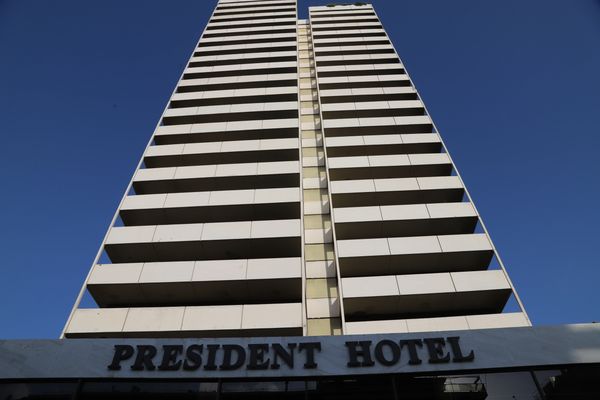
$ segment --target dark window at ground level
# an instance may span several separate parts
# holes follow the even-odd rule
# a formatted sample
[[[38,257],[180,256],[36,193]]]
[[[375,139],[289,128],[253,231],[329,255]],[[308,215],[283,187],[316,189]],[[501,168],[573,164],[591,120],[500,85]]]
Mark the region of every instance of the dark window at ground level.
[[[176,400],[180,399],[217,400],[379,400],[423,400],[427,399],[470,400],[514,400],[600,399],[600,389],[598,382],[600,375],[600,366],[574,366],[565,369],[425,376],[385,375],[340,377],[300,380],[256,381],[231,381],[211,382],[183,380],[146,381],[114,380],[43,382],[0,382],[0,400],[23,400],[28,399],[51,400],[118,400],[125,399]]]

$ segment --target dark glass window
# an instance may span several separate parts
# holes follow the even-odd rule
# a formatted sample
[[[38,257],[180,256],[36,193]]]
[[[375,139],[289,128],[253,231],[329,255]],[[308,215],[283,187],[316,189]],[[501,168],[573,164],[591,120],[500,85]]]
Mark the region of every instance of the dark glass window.
[[[476,400],[511,400],[515,399],[528,400],[537,400],[541,399],[530,372],[510,372],[508,373],[480,374],[474,374],[450,376],[433,376],[410,378],[400,376],[396,378],[396,389],[400,399],[420,400],[431,399]]]
[[[14,400],[37,399],[71,400],[77,389],[77,382],[54,382],[52,383],[14,383],[0,384],[0,400]]]
[[[391,376],[384,376],[372,375],[374,376],[352,377],[311,381],[307,382],[307,399],[312,400],[394,400],[394,394]]]
[[[218,383],[214,382],[160,381],[100,381],[98,382],[86,382],[83,386],[78,399],[87,400],[101,400],[142,399],[202,399],[211,400],[217,398]]]
[[[305,381],[294,382],[284,381],[242,381],[238,382],[223,382],[221,388],[220,400],[256,400],[265,399],[298,400],[304,400],[305,386]]]
[[[303,380],[271,380],[267,381],[251,380],[225,380],[220,383],[185,380],[114,380],[31,382],[0,383],[0,400],[119,400],[130,399],[175,400],[191,399],[208,400],[423,400],[439,399],[458,400],[563,400],[600,399],[598,380],[600,376],[600,366],[584,365],[561,369],[492,373],[481,373],[473,372],[464,374],[427,376],[383,375],[337,377]]]
[[[597,383],[600,378],[600,366],[588,366],[584,367],[572,367],[560,370],[555,370],[535,371],[534,374],[544,395],[546,400],[571,399],[575,400],[584,399],[600,399],[600,388]]]

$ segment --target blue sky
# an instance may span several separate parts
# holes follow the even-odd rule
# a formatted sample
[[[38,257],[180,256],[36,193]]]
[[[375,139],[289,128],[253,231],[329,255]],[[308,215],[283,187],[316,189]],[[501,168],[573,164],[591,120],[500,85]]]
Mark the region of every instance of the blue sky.
[[[535,325],[598,321],[600,263],[597,252],[600,247],[599,175],[600,123],[600,0],[515,0],[493,1],[469,0],[374,0],[375,7],[448,146]],[[0,0],[0,213],[2,224],[0,231],[0,338],[57,338],[128,181],[215,2],[204,0]],[[300,14],[306,15],[306,5],[330,2],[299,1]]]

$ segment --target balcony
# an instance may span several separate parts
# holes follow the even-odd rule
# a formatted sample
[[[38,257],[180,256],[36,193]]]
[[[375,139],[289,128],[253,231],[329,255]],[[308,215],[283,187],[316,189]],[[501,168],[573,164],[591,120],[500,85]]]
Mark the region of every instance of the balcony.
[[[300,197],[299,188],[290,188],[230,190],[207,192],[167,193],[143,195],[127,196],[120,209],[120,217],[126,226],[139,225],[158,225],[192,223],[219,222],[253,220],[294,219],[300,218]]]
[[[402,319],[347,322],[345,325],[345,334],[351,334],[403,333],[428,332],[432,332],[475,329],[486,329],[531,326],[522,312],[515,312],[513,313],[501,313],[444,317]]]
[[[330,182],[333,208],[383,205],[420,204],[428,203],[461,202],[464,195],[464,189],[460,180],[457,176],[444,176],[440,177],[430,177],[350,180],[334,181]]]
[[[332,181],[346,180],[369,179],[416,177],[439,176],[449,175],[452,171],[452,165],[451,161],[446,153],[434,153],[432,154],[401,154],[383,155],[340,157],[332,157],[328,158],[329,176]]]
[[[337,240],[372,238],[462,234],[473,233],[479,218],[471,203],[463,202],[461,203],[441,203],[423,204],[336,208],[333,212],[336,235]]]
[[[442,145],[438,134],[405,134],[373,135],[367,136],[363,135],[330,137],[325,139],[325,144],[327,151],[329,157],[340,157],[372,155],[403,154],[432,153],[439,153],[442,149]]]
[[[148,148],[144,157],[144,163],[147,168],[158,168],[178,166],[182,166],[260,162],[295,161],[299,160],[299,140],[294,138],[284,138],[280,139],[267,139],[221,142],[210,142],[187,144],[155,145]]]
[[[499,270],[441,273],[387,276],[378,276],[343,278],[342,283],[346,321],[377,320],[394,318],[403,319],[419,316],[440,317],[463,315],[501,313],[512,291],[503,271]]]
[[[263,162],[173,167],[139,169],[134,177],[133,186],[137,194],[168,193],[244,189],[290,187],[299,187],[299,161],[281,161],[279,162]]]
[[[485,234],[460,234],[456,235],[422,236],[340,240],[337,241],[339,266],[342,277],[349,277],[377,275],[414,274],[462,271],[471,271],[487,269],[493,256],[493,249],[490,242]]]
[[[105,244],[105,250],[113,263],[172,261],[186,261],[228,259],[263,258],[299,257],[301,252],[301,228],[299,219],[286,220],[247,221],[183,224],[113,227],[110,231]]]
[[[249,259],[227,260],[111,264],[99,264],[94,266],[87,284],[87,289],[100,307],[124,307],[181,306],[276,303],[302,301],[301,258],[274,258],[272,259]]]
[[[65,332],[66,338],[83,338],[87,337],[102,338],[149,338],[153,337],[168,338],[257,336],[302,336],[302,303],[283,303],[281,304],[255,304],[211,306],[124,308],[77,309]]]

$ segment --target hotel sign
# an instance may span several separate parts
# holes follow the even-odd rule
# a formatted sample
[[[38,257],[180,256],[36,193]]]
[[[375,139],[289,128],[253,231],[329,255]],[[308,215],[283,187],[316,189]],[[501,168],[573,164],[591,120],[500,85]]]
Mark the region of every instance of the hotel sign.
[[[363,375],[370,374],[410,374],[449,373],[537,366],[556,366],[574,364],[600,363],[600,324],[550,326],[441,332],[304,337],[197,338],[165,339],[161,338],[131,339],[0,340],[0,379],[241,379],[245,378],[260,379]]]
[[[319,356],[324,347],[322,341],[276,343],[220,344],[206,344],[200,342],[189,344],[165,344],[161,345],[145,344],[115,344],[111,363],[106,367],[112,371],[122,370],[124,366],[133,371],[199,371],[227,371],[243,369],[250,370],[279,370],[284,366],[292,370],[296,368],[311,369],[319,369]],[[349,368],[371,368],[377,364],[386,367],[396,366],[405,357],[407,365],[419,365],[423,363],[438,364],[472,362],[475,356],[473,349],[464,354],[458,336],[398,340],[384,339],[375,342],[371,340],[345,341],[346,356],[337,360]]]

